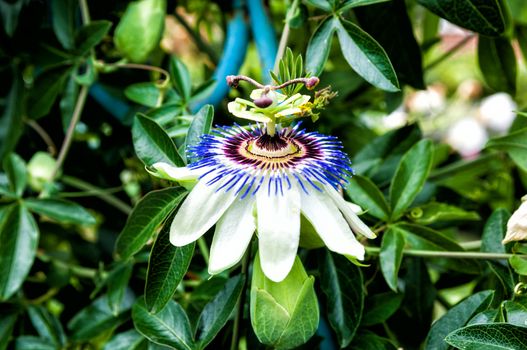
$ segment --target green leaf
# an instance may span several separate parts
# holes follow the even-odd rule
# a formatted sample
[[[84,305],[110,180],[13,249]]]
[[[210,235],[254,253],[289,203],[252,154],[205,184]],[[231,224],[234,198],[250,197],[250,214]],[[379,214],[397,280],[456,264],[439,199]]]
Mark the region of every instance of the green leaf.
[[[385,221],[389,220],[390,210],[384,196],[377,186],[369,179],[362,176],[357,175],[352,178],[350,184],[345,188],[346,192],[350,197],[354,203],[358,204],[362,209],[367,211],[367,213],[381,220]]]
[[[33,263],[36,253],[39,233],[38,228],[32,216],[23,205],[17,204],[0,207],[0,243],[0,279],[0,300],[5,300],[18,291],[25,279]]]
[[[516,28],[516,33],[517,41],[522,53],[524,60],[527,60],[527,26],[523,25],[517,25]]]
[[[411,204],[424,185],[432,166],[433,150],[433,145],[430,140],[424,139],[417,143],[404,154],[397,168],[392,182],[390,186],[390,201],[392,208],[392,213],[391,220],[397,220]]]
[[[337,334],[337,338],[339,343],[342,348],[348,346],[352,340],[359,325],[361,320],[364,303],[363,276],[359,268],[340,255],[333,254],[325,250],[320,260],[320,281],[322,289],[327,298],[328,317],[330,324]]]
[[[121,259],[126,260],[139,251],[153,235],[157,229],[172,210],[176,208],[186,194],[186,192],[180,187],[174,187],[150,192],[137,203],[129,217],[123,230],[119,236],[116,243],[116,253]]]
[[[388,285],[393,291],[397,291],[398,274],[403,255],[403,251],[406,241],[404,236],[400,231],[390,228],[384,233],[381,245],[380,256],[379,256],[382,273]]]
[[[372,6],[363,7],[354,10],[360,23],[362,28],[372,36],[385,50],[392,63],[398,78],[401,83],[406,83],[415,88],[420,89],[425,89],[425,84],[423,80],[423,74],[421,50],[414,34],[412,26],[404,0],[396,0]],[[357,6],[385,1],[372,1],[364,0],[362,1],[350,1],[351,5]]]
[[[522,169],[527,171],[527,128],[524,128],[517,131],[513,132],[501,137],[490,139],[487,143],[486,148],[494,148],[499,150],[506,151],[515,163]]]
[[[191,96],[192,84],[189,72],[187,68],[176,56],[172,55],[170,58],[170,64],[169,68],[171,80],[176,90],[181,97],[185,101],[189,101]]]
[[[166,12],[166,0],[143,0],[129,3],[115,30],[114,41],[117,48],[125,57],[134,62],[144,62],[152,51],[157,47],[161,38],[163,31]]]
[[[3,305],[2,310],[0,310],[0,350],[6,350],[15,325],[18,318],[18,312],[15,308]]]
[[[479,292],[467,298],[452,308],[438,320],[433,324],[428,335],[426,340],[425,349],[434,350],[446,350],[450,347],[444,340],[447,335],[453,331],[464,326],[474,315],[485,310],[491,303],[494,293],[495,292],[489,290]]]
[[[214,109],[212,105],[204,105],[196,114],[193,119],[189,127],[185,140],[184,145],[184,149],[187,150],[189,146],[194,146],[198,144],[202,135],[209,133],[212,127],[213,120],[214,114]]]
[[[357,74],[373,85],[381,89],[388,91],[399,91],[399,84],[393,67],[384,49],[368,34],[356,25],[348,21],[333,19],[344,58]]]
[[[453,23],[470,30],[489,36],[498,36],[505,31],[505,17],[498,0],[418,0],[418,3],[426,7],[437,15]]]
[[[116,267],[110,272],[107,278],[107,294],[108,304],[114,316],[118,316],[120,312],[120,308],[126,295],[126,291],[133,269],[133,264],[130,262],[125,262],[121,263],[117,263]]]
[[[340,2],[339,7],[337,11],[339,12],[343,12],[349,9],[365,6],[372,5],[384,2],[390,1],[392,0],[345,0]]]
[[[157,107],[159,104],[161,96],[160,91],[156,84],[151,82],[144,82],[140,83],[137,83],[130,85],[125,88],[124,93],[127,98],[139,104],[149,107]]]
[[[5,105],[2,116],[0,120],[0,160],[4,159],[6,154],[13,151],[22,133],[24,126],[23,110],[25,105],[24,100],[25,90],[22,78],[17,69],[13,69],[13,83],[9,92],[5,99]]]
[[[114,335],[104,346],[103,350],[145,350],[147,341],[143,336],[134,329],[130,329],[130,330],[120,333]]]
[[[3,162],[3,168],[8,180],[9,188],[10,192],[18,197],[21,197],[24,191],[27,184],[27,173],[26,164],[21,157],[14,153],[9,153],[5,158]]]
[[[66,336],[59,320],[55,315],[51,314],[48,310],[41,306],[30,306],[27,310],[32,324],[35,329],[40,336],[48,340],[58,348],[63,347],[66,343]]]
[[[405,259],[406,274],[403,279],[404,287],[404,299],[400,309],[405,311],[396,313],[390,321],[390,328],[397,334],[405,335],[406,348],[418,348],[424,340],[429,331],[432,320],[432,314],[434,307],[434,302],[437,292],[430,278],[427,266],[423,259],[417,258],[409,257]]]
[[[336,25],[339,21],[333,17],[329,16],[321,22],[311,37],[306,52],[306,72],[310,73],[311,75],[318,76],[322,73],[326,62],[328,58],[331,47],[333,35],[336,30]]]
[[[0,4],[0,17],[2,20],[3,28],[5,32],[9,37],[13,37],[17,28],[21,10],[26,3],[23,1],[10,2],[2,1]]]
[[[32,88],[29,93],[27,104],[27,112],[30,119],[37,119],[48,114],[58,96],[62,92],[63,87],[71,72],[71,67],[59,66],[45,71],[38,75],[35,80]]]
[[[41,198],[27,198],[25,202],[28,209],[34,212],[56,220],[61,223],[69,223],[81,225],[92,225],[96,224],[96,220],[94,216],[84,208],[77,203],[61,199]]]
[[[40,338],[33,336],[29,336],[25,335],[17,338],[16,341],[16,350],[57,350],[56,346],[48,340]]]
[[[509,40],[504,38],[491,38],[480,36],[478,40],[478,63],[484,79],[488,86],[492,89],[498,91],[506,91],[514,95],[516,91],[516,84],[517,66],[514,50]]]
[[[522,276],[527,276],[527,259],[515,255],[510,258],[509,259],[509,263],[516,273]]]
[[[146,166],[150,166],[157,162],[164,162],[176,166],[183,166],[185,165],[174,144],[170,138],[162,128],[153,120],[141,114],[137,114],[132,128],[132,132],[134,147],[137,155]]]
[[[51,16],[53,29],[56,36],[62,47],[68,50],[73,49],[75,42],[73,33],[75,32],[75,21],[78,5],[78,1],[74,0],[51,0],[51,11],[53,15]]]
[[[390,292],[372,295],[366,299],[365,310],[362,319],[361,325],[368,326],[383,323],[393,315],[397,311],[400,306],[404,296],[404,294],[398,294]]]
[[[195,349],[194,342],[192,335],[191,328],[188,318],[184,310],[179,304],[172,300],[167,304],[163,310],[155,314],[149,313],[144,303],[143,298],[138,298],[132,309],[132,316],[135,328],[144,336],[151,341],[159,344],[166,345],[179,350],[188,350]]]
[[[104,37],[106,36],[112,25],[111,21],[101,20],[96,21],[92,21],[88,24],[79,29],[76,34],[75,41],[76,45],[75,53],[80,56],[84,56],[94,47],[101,42]]]
[[[496,323],[492,324],[483,324],[471,325],[457,330],[449,334],[445,339],[447,343],[455,347],[466,350],[477,350],[486,349],[484,350],[499,349],[504,350],[506,349],[515,350],[527,348],[527,330],[526,328],[504,323]]]
[[[407,215],[410,220],[421,225],[427,225],[438,222],[457,221],[477,221],[481,219],[478,213],[474,211],[467,211],[459,207],[443,203],[431,202],[411,209]]]
[[[480,250],[483,252],[505,253],[505,246],[501,243],[505,235],[507,227],[507,222],[511,215],[509,211],[503,208],[501,208],[494,211],[488,219],[483,230],[482,239]]]
[[[170,228],[174,215],[171,215],[166,221],[153,246],[149,259],[145,288],[145,304],[149,312],[156,313],[163,309],[166,304],[171,300],[177,288],[187,271],[194,252],[195,242],[182,247],[176,247],[169,242]]]
[[[308,4],[323,10],[327,12],[330,12],[332,9],[332,4],[327,0],[305,0]]]
[[[357,334],[349,349],[358,350],[396,350],[397,348],[391,343],[389,339],[383,338],[372,332],[364,329],[360,329]]]
[[[69,321],[67,326],[70,331],[70,336],[71,340],[82,342],[83,341],[89,341],[104,334],[111,334],[113,330],[129,318],[129,313],[125,312],[131,308],[133,301],[133,295],[128,291],[119,308],[122,313],[117,316],[115,316],[109,306],[107,295],[103,295],[81,310]]]
[[[522,327],[527,327],[527,306],[521,303],[512,301],[505,301],[502,305],[505,311],[507,323]]]
[[[237,304],[243,290],[245,279],[243,275],[239,275],[229,279],[222,290],[206,305],[199,317],[196,330],[196,338],[200,349],[205,349],[207,345],[211,342],[218,333],[225,325]]]

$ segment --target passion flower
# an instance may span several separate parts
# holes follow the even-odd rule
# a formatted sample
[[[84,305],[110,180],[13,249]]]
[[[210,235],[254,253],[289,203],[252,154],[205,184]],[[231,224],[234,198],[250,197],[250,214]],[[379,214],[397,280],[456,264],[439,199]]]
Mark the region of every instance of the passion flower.
[[[177,212],[170,229],[170,242],[176,246],[184,246],[196,240],[216,224],[209,260],[209,273],[216,274],[238,263],[244,254],[254,233],[257,232],[261,267],[267,277],[276,282],[282,281],[289,273],[295,260],[299,244],[301,215],[309,221],[321,239],[330,250],[360,260],[364,258],[365,249],[356,239],[354,232],[373,239],[376,235],[359,219],[348,202],[343,199],[339,192],[340,187],[347,182],[353,172],[349,158],[342,150],[343,146],[335,137],[307,131],[298,124],[288,127],[268,124],[258,124],[245,128],[238,125],[219,127],[210,135],[203,135],[199,144],[188,149],[189,159],[198,159],[184,168],[177,168],[165,163],[155,163],[151,169],[154,175],[181,182],[197,179],[196,184]],[[280,98],[268,106],[276,110],[296,112],[296,102],[309,100],[309,96],[296,97],[286,104],[281,96],[264,91],[266,96]],[[265,108],[253,107],[259,109],[244,113],[260,113],[258,119],[269,115]],[[261,98],[262,90],[253,94],[255,98]],[[271,120],[277,120],[277,116],[270,116]]]

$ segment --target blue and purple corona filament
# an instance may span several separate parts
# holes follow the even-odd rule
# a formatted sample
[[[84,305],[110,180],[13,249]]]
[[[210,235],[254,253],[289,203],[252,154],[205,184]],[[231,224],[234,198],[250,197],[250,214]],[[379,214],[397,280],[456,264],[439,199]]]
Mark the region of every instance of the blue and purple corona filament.
[[[206,185],[213,185],[224,178],[228,179],[215,190],[233,191],[235,195],[242,193],[242,199],[261,190],[267,190],[268,195],[284,195],[284,190],[291,189],[292,181],[296,182],[307,195],[310,189],[324,191],[321,185],[330,185],[337,190],[353,173],[349,157],[341,150],[343,147],[336,137],[323,135],[317,132],[308,132],[300,128],[300,124],[290,127],[282,128],[273,136],[267,135],[265,126],[259,124],[251,126],[249,131],[238,125],[214,129],[214,134],[202,136],[202,140],[197,146],[189,148],[188,153],[191,158],[199,160],[189,165],[191,169],[208,169],[200,178],[207,178]]]

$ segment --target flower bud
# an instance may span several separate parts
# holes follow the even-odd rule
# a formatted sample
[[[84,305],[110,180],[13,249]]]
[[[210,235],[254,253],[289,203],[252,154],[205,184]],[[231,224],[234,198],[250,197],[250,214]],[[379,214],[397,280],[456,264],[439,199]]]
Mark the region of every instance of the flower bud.
[[[114,39],[116,46],[123,56],[134,62],[140,63],[146,61],[150,53],[158,46],[163,32],[166,8],[166,0],[140,0],[131,2],[128,5],[125,12],[116,28]]]
[[[39,192],[43,190],[46,183],[52,182],[53,178],[53,174],[56,164],[56,160],[49,154],[45,152],[36,152],[33,156],[29,162],[27,167],[29,184],[32,189]]]
[[[314,277],[307,275],[298,256],[293,266],[287,277],[282,281],[278,283],[272,281],[265,276],[261,268],[259,256],[255,258],[252,282],[250,309],[251,323],[254,331],[260,342],[277,349],[290,349],[305,343],[315,332],[318,326],[319,318],[318,304],[314,288]]]
[[[312,77],[308,78],[305,84],[305,87],[309,90],[311,90],[317,86],[319,82],[320,81],[318,77]]]
[[[514,241],[518,241],[527,240],[527,195],[522,198],[522,203],[519,208],[515,211],[507,223],[507,230],[506,235],[502,242],[504,244]]]

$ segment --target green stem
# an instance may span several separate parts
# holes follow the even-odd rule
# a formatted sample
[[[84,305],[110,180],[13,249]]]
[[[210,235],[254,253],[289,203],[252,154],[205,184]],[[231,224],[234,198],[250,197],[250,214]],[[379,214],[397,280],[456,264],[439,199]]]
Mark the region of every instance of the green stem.
[[[72,142],[75,128],[80,119],[86,100],[88,92],[89,86],[82,86],[77,99],[72,118],[69,125],[62,145],[60,150],[55,167],[53,171],[53,178],[56,177],[64,162]]]
[[[285,23],[283,31],[281,36],[277,53],[274,64],[274,72],[277,73],[279,69],[279,63],[283,56],[285,52],[290,34],[289,17],[290,16],[286,15]],[[299,4],[299,0],[294,0],[292,4],[290,9],[288,9],[287,14],[291,13],[295,13],[297,8]]]
[[[474,38],[474,34],[467,36],[461,40],[455,45],[442,55],[424,67],[424,71],[428,70],[432,68],[441,63],[455,53],[469,41]]]
[[[98,196],[106,194],[110,194],[117,193],[123,191],[123,186],[119,186],[117,187],[110,188],[98,190],[79,191],[75,192],[62,192],[57,194],[57,197],[62,198],[76,198],[85,197]]]
[[[65,262],[61,260],[48,255],[46,253],[38,251],[37,256],[38,259],[44,262],[51,262],[58,266],[69,270],[73,274],[79,277],[88,278],[92,279],[96,277],[100,274],[100,271],[96,269],[90,268],[85,267]]]
[[[437,257],[459,259],[485,259],[492,260],[507,259],[516,256],[524,258],[527,258],[527,255],[523,255],[503,253],[472,252],[452,251],[442,251],[420,250],[406,249],[402,251],[405,256],[428,257],[433,258]],[[381,252],[379,247],[366,247],[366,252],[373,255],[377,255]]]
[[[237,305],[233,328],[230,350],[238,350],[239,346],[239,339],[240,325],[243,318],[243,314],[246,296],[246,288],[248,284],[248,272],[249,262],[251,255],[251,245],[250,243],[242,260],[242,267],[241,272],[245,279],[240,298]]]
[[[106,193],[104,189],[102,189],[84,181],[74,177],[70,176],[63,175],[61,178],[62,182],[68,185],[81,190],[94,192],[94,195],[109,204],[113,206],[128,216],[132,211],[132,207],[127,204],[116,197],[110,194]]]

